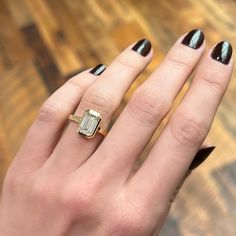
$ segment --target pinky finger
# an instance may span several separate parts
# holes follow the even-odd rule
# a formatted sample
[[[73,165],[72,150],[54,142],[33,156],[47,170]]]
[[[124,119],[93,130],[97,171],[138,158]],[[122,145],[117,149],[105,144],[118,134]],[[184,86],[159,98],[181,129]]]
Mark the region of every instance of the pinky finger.
[[[69,114],[73,113],[80,101],[84,93],[87,89],[106,68],[104,65],[100,64],[90,70],[87,70],[75,76],[70,79],[61,87],[50,96],[44,103],[41,107],[36,118],[28,132],[22,145],[13,163],[12,167],[16,167],[24,172],[33,171],[41,167],[42,165],[47,159],[52,152],[62,133],[68,118]]]

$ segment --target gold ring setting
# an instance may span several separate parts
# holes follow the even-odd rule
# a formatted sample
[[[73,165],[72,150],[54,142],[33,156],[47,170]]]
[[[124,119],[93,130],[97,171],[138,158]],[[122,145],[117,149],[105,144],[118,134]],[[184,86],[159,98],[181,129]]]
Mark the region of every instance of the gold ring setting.
[[[106,136],[107,132],[106,130],[101,128],[100,125],[100,124],[102,120],[101,115],[97,112],[91,109],[89,109],[85,111],[82,117],[80,117],[74,114],[69,116],[68,120],[76,122],[78,124],[79,124],[77,131],[77,133],[81,135],[86,138],[92,138],[98,133],[103,134],[101,135]]]

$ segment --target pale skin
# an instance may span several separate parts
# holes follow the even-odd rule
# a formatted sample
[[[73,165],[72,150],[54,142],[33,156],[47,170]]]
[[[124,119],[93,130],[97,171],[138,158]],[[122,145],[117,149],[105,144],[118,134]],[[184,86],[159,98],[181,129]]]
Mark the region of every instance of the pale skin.
[[[145,58],[132,50],[132,45],[122,52],[107,68],[100,76],[92,75],[88,70],[81,73],[72,78],[47,99],[40,109],[36,118],[28,132],[24,141],[5,177],[0,208],[0,234],[7,236],[65,236],[86,235],[107,236],[148,236],[160,230],[171,206],[171,199],[188,172],[188,167],[207,136],[217,109],[226,90],[231,76],[233,65],[233,59],[226,65],[214,60],[210,56],[213,48],[205,49],[205,42],[196,51],[181,44],[183,36],[178,39],[162,62],[145,82],[137,89],[129,102],[105,138],[98,134],[93,138],[89,140],[77,134],[76,130],[78,125],[72,122],[64,129],[69,115],[74,113],[81,116],[86,109],[92,109],[100,113],[103,119],[102,126],[107,128],[112,114],[118,106],[128,88],[149,63],[153,54],[152,50]],[[196,71],[193,82],[189,90],[151,150],[142,166],[134,175],[130,175],[135,162],[157,128],[170,109],[175,98],[196,66]]]

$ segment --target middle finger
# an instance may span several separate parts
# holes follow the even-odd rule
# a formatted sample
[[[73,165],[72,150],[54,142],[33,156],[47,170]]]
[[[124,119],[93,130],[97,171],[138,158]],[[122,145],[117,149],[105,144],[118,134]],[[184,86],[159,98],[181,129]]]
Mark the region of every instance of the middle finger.
[[[95,168],[100,165],[104,164],[104,168],[111,171],[113,175],[115,171],[119,177],[121,174],[124,178],[128,177],[135,161],[149,141],[157,127],[168,112],[175,98],[178,94],[192,71],[199,60],[204,50],[204,34],[199,30],[193,30],[186,35],[179,38],[167,55],[162,63],[145,83],[137,89],[130,101],[111,130],[104,142],[99,147],[94,156],[88,161],[94,161],[96,163]]]

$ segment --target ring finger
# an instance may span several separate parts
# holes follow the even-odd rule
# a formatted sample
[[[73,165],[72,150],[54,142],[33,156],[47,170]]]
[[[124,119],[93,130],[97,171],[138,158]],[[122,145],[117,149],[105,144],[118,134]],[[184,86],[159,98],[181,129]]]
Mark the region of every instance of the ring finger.
[[[83,115],[84,111],[88,109],[92,109],[100,114],[102,118],[101,125],[103,128],[107,128],[112,114],[119,105],[124,95],[135,79],[145,68],[151,60],[152,55],[150,42],[144,39],[127,48],[124,52],[120,54],[94,84],[87,90],[82,99],[80,104],[76,110],[75,114],[79,116]],[[51,160],[52,166],[58,169],[58,165],[61,166],[64,171],[70,171],[76,168],[84,162],[96,149],[99,144],[102,140],[102,135],[97,135],[91,139],[87,139],[77,134],[78,124],[71,122],[66,129],[64,134],[55,150],[55,153],[60,153],[60,155],[54,155]],[[66,158],[69,154],[70,158]]]

